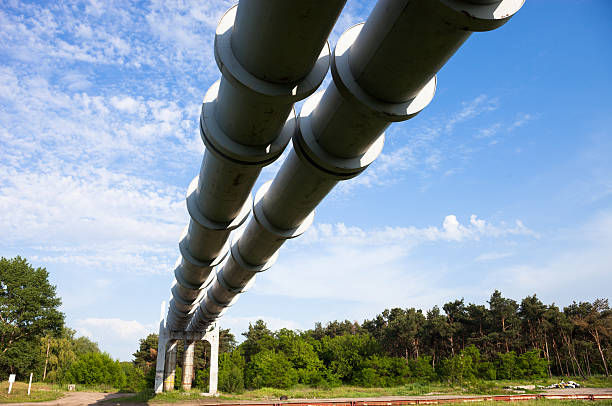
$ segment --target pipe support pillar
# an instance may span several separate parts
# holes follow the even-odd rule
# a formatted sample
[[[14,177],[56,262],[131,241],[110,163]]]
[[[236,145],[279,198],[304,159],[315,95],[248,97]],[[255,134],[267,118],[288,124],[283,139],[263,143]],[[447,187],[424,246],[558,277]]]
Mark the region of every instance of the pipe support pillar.
[[[182,380],[181,384],[183,390],[187,391],[191,390],[193,378],[194,370],[194,353],[195,349],[196,341],[184,340],[183,366],[182,375]]]
[[[174,385],[176,368],[177,354],[177,340],[169,340],[167,344],[166,352],[165,356],[166,356],[164,372],[164,376],[163,387],[164,391],[170,391],[174,390]]]

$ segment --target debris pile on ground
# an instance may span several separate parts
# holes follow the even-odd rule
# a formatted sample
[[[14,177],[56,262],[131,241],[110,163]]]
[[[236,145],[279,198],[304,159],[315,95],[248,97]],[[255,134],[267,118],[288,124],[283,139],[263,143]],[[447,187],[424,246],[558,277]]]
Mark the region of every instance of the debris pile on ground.
[[[538,388],[543,389],[556,389],[575,388],[579,388],[582,386],[576,382],[572,381],[561,381],[560,383],[554,384],[547,386],[538,386]]]

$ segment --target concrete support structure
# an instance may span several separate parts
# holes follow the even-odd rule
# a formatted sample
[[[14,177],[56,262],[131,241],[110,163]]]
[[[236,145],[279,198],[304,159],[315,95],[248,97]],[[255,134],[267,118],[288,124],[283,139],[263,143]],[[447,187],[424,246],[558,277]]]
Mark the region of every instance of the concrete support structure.
[[[175,377],[177,356],[177,340],[172,339],[167,341],[166,351],[164,371],[163,390],[166,391],[170,391],[174,390]]]
[[[209,342],[211,346],[210,358],[209,379],[209,390],[208,394],[212,396],[217,393],[218,385],[218,369],[219,347],[219,329],[218,325],[213,329],[208,331],[203,338],[205,340]]]
[[[166,354],[166,348],[168,337],[168,332],[165,325],[166,303],[164,300],[161,305],[161,311],[158,336],[158,344],[156,360],[156,371],[154,387],[155,393],[161,393],[163,389]]]
[[[163,317],[165,308],[165,301],[162,305],[162,319],[160,323],[158,347],[155,384],[155,393],[174,390],[175,373],[176,367],[178,343],[181,339],[184,343],[183,368],[182,380],[181,385],[183,390],[191,390],[194,373],[194,354],[196,342],[202,340],[209,342],[211,349],[211,355],[209,371],[209,390],[208,395],[213,396],[216,394],[218,385],[218,366],[219,344],[219,327],[215,324],[211,326],[204,332],[171,331],[165,327],[165,321]]]
[[[212,281],[211,271],[224,259],[228,251],[227,241],[230,233],[244,222],[250,211],[252,203],[250,192],[262,168],[278,158],[296,131],[296,122],[293,104],[313,94],[325,76],[329,65],[330,53],[326,40],[346,0],[299,0],[288,2],[284,0],[242,0],[222,17],[215,35],[215,57],[223,77],[209,88],[204,99],[200,121],[200,132],[206,148],[199,175],[192,181],[187,194],[187,206],[191,219],[180,240],[179,246],[181,254],[174,271],[175,281],[171,289],[173,297],[168,313],[167,326],[171,331],[184,331],[197,304],[202,300],[204,290]]]
[[[224,312],[253,281],[256,274],[269,268],[275,260],[279,247],[288,239],[300,235],[312,222],[315,208],[338,182],[359,175],[380,154],[384,141],[384,130],[393,122],[410,119],[420,112],[433,98],[436,85],[436,73],[473,32],[492,30],[504,24],[523,5],[523,0],[380,0],[365,24],[353,26],[341,36],[332,56],[333,81],[324,92],[309,98],[303,106],[298,121],[298,131],[293,137],[293,148],[273,181],[262,186],[253,202],[253,216],[242,234],[234,236],[227,261],[210,282],[187,330],[203,330]]]
[[[190,340],[184,340],[183,366],[182,371],[182,380],[181,385],[183,390],[187,391],[191,390],[194,373],[194,354],[196,341]]]

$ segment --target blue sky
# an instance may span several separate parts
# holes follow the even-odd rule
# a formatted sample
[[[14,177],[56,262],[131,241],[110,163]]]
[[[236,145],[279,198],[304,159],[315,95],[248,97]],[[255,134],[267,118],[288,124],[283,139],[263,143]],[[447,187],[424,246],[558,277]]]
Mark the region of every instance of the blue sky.
[[[565,305],[573,301],[608,297],[612,286],[612,100],[612,23],[612,3],[606,0],[529,0],[508,24],[494,32],[474,34],[439,73],[437,93],[429,106],[414,119],[390,126],[383,154],[363,175],[342,184],[318,207],[314,225],[305,235],[284,245],[276,266],[258,277],[257,283],[225,316],[220,325],[239,335],[250,322],[262,317],[270,327],[311,328],[314,322],[338,319],[363,320],[391,307],[430,308],[456,298],[483,304],[495,288],[516,300],[536,292],[544,302]],[[100,348],[123,360],[129,360],[140,339],[155,330],[161,301],[168,299],[179,234],[189,220],[183,198],[189,183],[199,170],[203,149],[197,128],[200,104],[206,90],[219,76],[212,50],[215,26],[231,1],[188,1],[23,3],[9,0],[0,7],[0,256],[25,256],[34,266],[46,266],[62,300],[68,326],[100,343]],[[330,38],[332,46],[346,28],[365,19],[375,2],[349,0]],[[265,169],[257,186],[273,177],[283,158]]]

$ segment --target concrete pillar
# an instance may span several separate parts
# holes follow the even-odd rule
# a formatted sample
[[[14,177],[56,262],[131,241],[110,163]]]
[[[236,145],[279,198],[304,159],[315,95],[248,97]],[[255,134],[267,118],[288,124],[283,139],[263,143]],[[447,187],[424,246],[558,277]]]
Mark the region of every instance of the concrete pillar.
[[[177,352],[177,340],[169,340],[167,343],[166,352],[166,356],[164,372],[163,389],[165,391],[170,391],[174,390],[175,374],[176,370]]]
[[[165,326],[166,303],[164,300],[161,305],[161,311],[159,327],[158,334],[158,342],[156,362],[156,370],[154,388],[155,393],[160,393],[163,391],[164,371],[166,356],[166,347],[168,335],[168,332]]]
[[[218,369],[219,347],[219,326],[217,325],[212,329],[207,332],[204,339],[209,342],[211,346],[210,359],[209,382],[209,394],[213,395],[217,393],[218,383]]]
[[[183,390],[187,391],[191,390],[194,373],[194,353],[195,349],[196,341],[184,339],[184,350],[182,380],[181,384]]]
[[[215,58],[222,74],[221,80],[213,84],[205,95],[200,120],[200,133],[206,148],[199,176],[195,178],[189,187],[187,205],[191,220],[179,243],[181,258],[175,269],[176,284],[172,288],[173,297],[167,322],[169,329],[176,331],[185,329],[208,284],[213,268],[223,260],[228,250],[227,241],[231,231],[240,226],[248,216],[251,207],[250,192],[262,168],[279,157],[297,129],[293,104],[312,94],[324,79],[329,65],[330,53],[326,40],[346,0],[303,0],[288,2],[284,0],[241,0],[238,6],[230,9],[221,19],[216,31],[215,42]]]
[[[317,93],[305,102],[300,113],[297,131],[293,138],[293,147],[271,184],[264,184],[255,197],[252,217],[242,235],[235,236],[227,261],[211,282],[187,329],[202,329],[221,316],[252,283],[256,274],[269,268],[275,260],[278,248],[288,239],[300,235],[312,221],[314,209],[339,181],[349,179],[362,173],[381,152],[384,141],[384,131],[391,123],[407,120],[415,116],[432,100],[436,86],[436,73],[470,35],[472,31],[492,30],[506,23],[522,5],[524,0],[380,0],[365,23],[351,27],[341,36],[334,50],[331,68],[333,80],[324,92]]]

